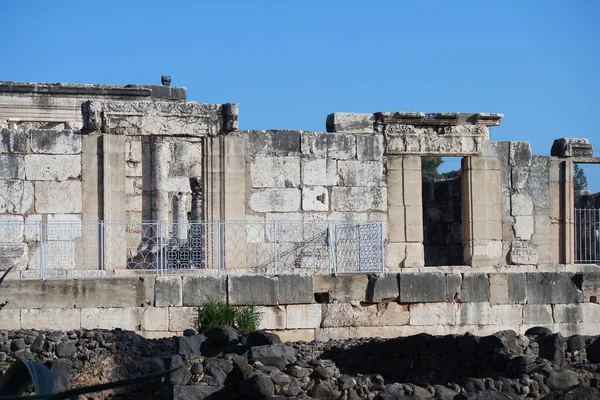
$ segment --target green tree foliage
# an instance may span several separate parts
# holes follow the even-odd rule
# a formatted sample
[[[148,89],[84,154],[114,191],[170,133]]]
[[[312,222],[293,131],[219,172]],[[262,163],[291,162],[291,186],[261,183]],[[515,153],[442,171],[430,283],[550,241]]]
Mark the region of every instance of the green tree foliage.
[[[438,167],[444,162],[442,157],[436,156],[431,157],[422,157],[421,162],[422,176],[422,180],[426,181],[440,178],[440,175],[438,171]]]
[[[574,190],[586,190],[588,185],[587,178],[583,169],[577,164],[575,164],[574,167]]]

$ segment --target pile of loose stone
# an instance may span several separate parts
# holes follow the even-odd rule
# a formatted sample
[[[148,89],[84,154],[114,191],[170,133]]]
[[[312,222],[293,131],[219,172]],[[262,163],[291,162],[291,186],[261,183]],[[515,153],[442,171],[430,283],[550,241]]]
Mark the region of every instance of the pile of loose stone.
[[[0,371],[4,370],[16,359],[34,359],[46,362],[58,377],[57,389],[117,380],[166,369],[175,370],[165,380],[87,396],[91,399],[111,397],[127,398],[220,399],[300,398],[337,399],[519,399],[593,399],[600,398],[600,338],[577,336],[566,338],[542,328],[534,328],[522,336],[508,330],[484,337],[466,335],[431,336],[424,334],[393,339],[356,339],[340,341],[301,343],[282,343],[276,335],[262,331],[248,332],[228,327],[217,327],[198,334],[188,329],[182,337],[148,340],[128,331],[81,331],[59,332],[15,331],[0,332]]]

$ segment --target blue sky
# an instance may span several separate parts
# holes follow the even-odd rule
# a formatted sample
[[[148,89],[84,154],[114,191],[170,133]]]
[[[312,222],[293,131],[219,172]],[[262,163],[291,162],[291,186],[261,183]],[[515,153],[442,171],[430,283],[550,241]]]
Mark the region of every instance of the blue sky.
[[[187,86],[189,99],[207,103],[240,102],[240,128],[245,129],[287,128],[323,131],[328,112],[422,111],[499,112],[506,114],[502,126],[492,129],[492,140],[531,141],[534,154],[548,155],[555,137],[587,137],[596,146],[595,155],[600,157],[600,129],[596,119],[600,113],[600,2],[593,0],[560,1],[544,0],[469,1],[465,0],[374,1],[259,1],[145,1],[4,0],[0,32],[0,80],[84,83],[159,84],[161,75],[172,75],[173,85]],[[590,190],[600,191],[600,165],[586,168]]]

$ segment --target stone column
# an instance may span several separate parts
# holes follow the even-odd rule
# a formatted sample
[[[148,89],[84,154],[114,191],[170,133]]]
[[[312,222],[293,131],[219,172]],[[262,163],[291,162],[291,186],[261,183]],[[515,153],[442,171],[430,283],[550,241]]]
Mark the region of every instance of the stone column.
[[[166,187],[168,176],[168,162],[170,155],[169,142],[160,137],[156,137],[151,141],[152,195],[152,219],[156,221],[168,221],[169,217],[169,200],[168,191]],[[162,224],[164,232],[160,232],[163,237],[167,236],[166,228],[166,224]]]
[[[181,242],[187,241],[188,235],[188,229],[187,206],[186,208],[188,194],[180,192],[176,195],[174,199],[173,216],[173,234],[176,239]]]
[[[498,265],[501,261],[502,253],[502,224],[501,201],[501,174],[499,158],[472,156],[462,158],[462,218],[464,253],[464,260],[467,265],[478,266]]]
[[[574,202],[573,179],[573,164],[572,160],[552,157],[550,160],[550,218],[551,228],[550,232],[551,236],[550,240],[552,255],[552,262],[560,264],[569,264],[574,262]]]
[[[396,269],[400,267],[418,267],[424,265],[423,232],[422,190],[421,177],[421,157],[417,155],[387,155],[388,205],[388,241],[386,247],[386,267],[390,269]]]
[[[103,218],[105,222],[104,243],[104,260],[105,268],[109,271],[126,268],[127,246],[126,227],[124,223],[126,219],[126,186],[125,136],[120,135],[104,134],[102,138],[102,161],[103,183],[102,199],[103,209]]]

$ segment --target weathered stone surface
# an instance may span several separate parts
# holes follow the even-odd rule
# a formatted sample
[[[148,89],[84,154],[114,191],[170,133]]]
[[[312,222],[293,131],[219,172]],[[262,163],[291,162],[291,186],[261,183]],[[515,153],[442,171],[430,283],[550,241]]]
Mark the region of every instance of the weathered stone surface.
[[[0,270],[4,270],[14,266],[18,270],[22,270],[26,268],[29,260],[28,251],[28,247],[26,243],[2,243],[0,246]]]
[[[426,302],[422,302],[422,303],[410,305],[410,325],[417,326],[431,326],[456,325],[456,315],[457,303],[437,303],[430,304]]]
[[[340,275],[336,276],[316,275],[313,277],[314,287],[314,292],[320,294],[324,294],[328,295],[330,301],[349,302],[353,300],[365,301],[368,284],[368,279],[366,275]]]
[[[294,212],[300,210],[301,200],[301,193],[300,189],[286,188],[280,188],[276,189],[273,188],[269,189],[258,190],[251,194],[249,202],[251,210],[258,212]]]
[[[322,311],[322,322],[321,326],[324,328],[349,327],[368,327],[391,326],[400,326],[409,324],[409,307],[392,302],[370,305],[352,305],[348,303],[324,304]]]
[[[354,158],[356,154],[356,140],[354,135],[343,133],[306,133],[302,135],[302,153],[306,155],[312,155],[318,158],[345,160]]]
[[[530,215],[525,216],[523,215],[521,216],[514,216],[514,222],[513,227],[515,238],[522,240],[529,241],[534,233],[534,217]]]
[[[276,277],[258,276],[248,275],[246,276],[230,276],[228,280],[228,285],[229,303],[235,305],[255,304],[256,305],[278,305],[279,289],[278,279]]]
[[[137,330],[141,323],[141,307],[134,308],[81,308],[81,327],[84,329],[97,329],[101,328],[106,329],[114,329],[118,328],[132,331]]]
[[[332,211],[350,211],[354,212],[375,211],[387,211],[387,189],[383,187],[334,187],[332,190],[332,197],[331,201],[332,207]]]
[[[338,180],[337,175],[337,161],[329,159],[320,158],[312,160],[302,159],[301,165],[302,169],[302,181],[304,185],[327,186],[337,185]]]
[[[488,127],[479,125],[465,125],[438,127],[417,127],[410,125],[394,124],[386,125],[384,129],[387,139],[387,143],[386,154],[410,154],[433,155],[478,155],[482,153],[489,136]]]
[[[81,153],[82,145],[82,137],[80,131],[60,131],[46,129],[42,130],[31,130],[31,148],[34,153],[51,154],[77,154]]]
[[[523,141],[516,142],[510,142],[509,165],[523,169],[527,167],[531,166],[532,156],[531,146],[529,142]]]
[[[317,186],[311,187],[306,186],[302,188],[302,209],[305,211],[329,211],[329,191],[325,188],[321,186]]]
[[[593,157],[593,147],[587,138],[561,138],[554,141],[551,150],[551,156],[562,157]]]
[[[225,277],[197,276],[184,276],[182,285],[182,301],[184,306],[200,306],[208,300],[226,301],[227,297],[227,278]]]
[[[447,285],[445,274],[440,273],[399,273],[400,289],[400,303],[421,303],[444,302],[446,297]]]
[[[183,298],[182,281],[180,276],[157,276],[155,285],[154,286],[154,304],[156,307],[179,306],[183,305]]]
[[[384,145],[384,139],[383,135],[357,135],[356,138],[357,152],[357,156],[358,160],[372,160],[377,161],[382,159],[385,150]]]
[[[378,161],[354,160],[350,160],[348,161],[337,161],[338,173],[340,181],[339,186],[385,186],[385,177],[383,163]]]
[[[32,182],[30,182],[19,180],[0,180],[0,212],[11,214],[23,214],[30,210],[32,204],[34,199],[34,187]]]
[[[490,295],[490,284],[488,276],[485,274],[464,274],[462,281],[460,297],[462,302],[485,302],[489,301]]]
[[[22,216],[14,215],[0,215],[0,243],[5,244],[19,244],[23,242],[24,236],[24,220]]]
[[[397,301],[399,298],[400,290],[398,274],[389,274],[382,276],[370,276],[366,297],[366,301],[372,303],[377,303],[383,300],[388,300]]]
[[[64,181],[68,179],[73,179],[78,178],[81,174],[81,157],[77,155],[27,155],[25,158],[25,173],[28,180],[34,180],[43,181],[47,180],[58,181]]]
[[[37,213],[80,213],[82,210],[82,204],[81,181],[66,181],[62,182],[48,181],[37,181],[35,184],[35,209]]]
[[[373,114],[361,113],[356,113],[336,112],[328,115],[326,121],[326,128],[327,132],[365,133],[373,133],[373,126],[375,119]]]
[[[256,157],[251,164],[251,171],[252,187],[261,188],[273,188],[277,187],[288,188],[297,187],[300,183],[300,157]]]
[[[527,300],[527,281],[526,274],[520,273],[510,273],[507,278],[508,288],[508,303],[513,304],[525,303]]]
[[[199,136],[213,136],[222,132],[231,131],[232,126],[224,124],[223,116],[224,112],[222,104],[200,104],[192,102],[177,102],[160,100],[146,101],[125,101],[115,100],[103,101],[93,100],[83,103],[84,128],[88,130],[123,135]]]
[[[516,193],[511,196],[511,216],[531,216],[533,213],[533,204],[532,197],[526,194]]]
[[[574,284],[575,275],[568,273],[527,273],[527,298],[529,304],[557,304],[582,303],[582,291]]]
[[[474,114],[468,113],[443,112],[438,113],[410,112],[378,112],[374,114],[376,125],[384,125],[392,124],[400,126],[403,125],[428,126],[445,126],[454,127],[458,125],[468,125],[499,126],[504,115],[499,113],[478,113]],[[377,126],[377,130],[381,127]]]
[[[298,275],[295,274],[291,275],[282,275],[278,276],[278,304],[309,304],[314,302],[314,292],[313,277],[310,275]]]
[[[135,307],[148,306],[154,304],[154,279],[148,278],[132,278],[128,278],[72,279],[39,281],[35,280],[7,280],[2,283],[2,291],[3,301],[7,301],[6,308],[14,309],[18,308],[27,309],[53,309],[62,308],[67,309],[101,307]]]
[[[286,329],[309,329],[321,327],[322,308],[321,304],[298,304],[296,305],[288,305],[286,308]]]
[[[540,324],[550,324],[554,323],[553,317],[552,306],[544,304],[528,304],[523,306],[523,324],[527,325]]]
[[[0,129],[0,153],[23,154],[27,153],[29,150],[29,132],[24,130],[18,129]]]
[[[8,180],[15,179],[25,179],[25,172],[24,167],[23,158],[15,155],[0,155],[0,179],[4,179]]]
[[[246,137],[246,154],[250,155],[276,157],[283,156],[300,155],[301,149],[300,140],[303,131],[293,130],[268,130],[264,131],[256,130],[250,131],[239,131],[238,134]]]
[[[21,324],[23,329],[56,330],[57,328],[57,322],[60,321],[60,329],[69,330],[77,330],[81,328],[81,310],[72,308],[70,309],[27,309],[21,310]]]
[[[538,257],[534,247],[530,247],[522,242],[516,241],[512,241],[509,253],[509,263],[516,265],[533,265],[537,264]]]
[[[261,318],[260,322],[259,329],[272,329],[281,330],[286,329],[286,306],[274,306],[272,307],[262,307],[258,310],[261,314]]]

